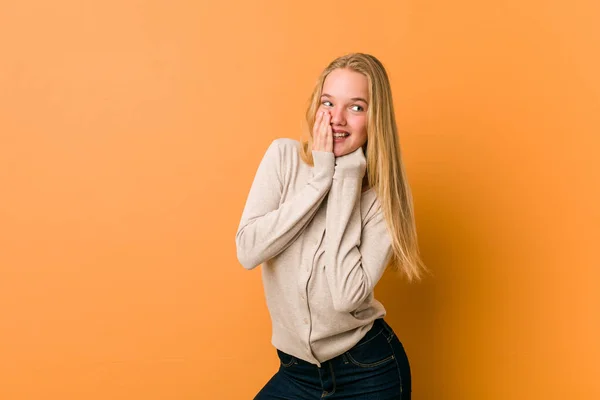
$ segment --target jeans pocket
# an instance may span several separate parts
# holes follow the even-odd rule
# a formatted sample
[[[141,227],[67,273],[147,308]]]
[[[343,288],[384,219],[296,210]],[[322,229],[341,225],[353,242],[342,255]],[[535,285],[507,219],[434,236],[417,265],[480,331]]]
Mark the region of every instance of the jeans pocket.
[[[295,364],[297,364],[297,361],[295,357],[284,352],[278,349],[277,350],[277,354],[279,358],[281,366],[285,367],[286,368],[290,367]]]
[[[378,331],[375,335],[371,336],[366,340],[362,340],[356,345],[344,354],[347,360],[351,363],[359,367],[366,368],[370,368],[382,365],[389,362],[393,361],[395,358],[393,350],[388,340],[387,334],[387,330],[377,327]]]

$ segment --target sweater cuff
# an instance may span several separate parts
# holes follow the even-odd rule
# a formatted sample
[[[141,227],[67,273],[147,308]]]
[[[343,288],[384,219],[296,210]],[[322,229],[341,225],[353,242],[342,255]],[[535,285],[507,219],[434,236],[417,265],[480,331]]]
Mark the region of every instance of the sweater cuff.
[[[334,152],[320,151],[313,150],[312,153],[314,165],[315,174],[325,173],[326,175],[333,176],[335,169],[335,157],[333,153]]]

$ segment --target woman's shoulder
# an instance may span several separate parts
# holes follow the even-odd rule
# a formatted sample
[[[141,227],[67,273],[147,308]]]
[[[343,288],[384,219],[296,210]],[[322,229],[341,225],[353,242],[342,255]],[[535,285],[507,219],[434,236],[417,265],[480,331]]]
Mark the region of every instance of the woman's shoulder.
[[[287,150],[292,150],[299,151],[301,146],[301,142],[298,140],[290,138],[284,137],[279,137],[281,138],[277,138],[273,139],[270,145],[275,146],[280,149]]]
[[[285,137],[281,137],[272,140],[267,151],[277,156],[282,163],[293,163],[298,161],[302,144],[299,140],[294,139]]]

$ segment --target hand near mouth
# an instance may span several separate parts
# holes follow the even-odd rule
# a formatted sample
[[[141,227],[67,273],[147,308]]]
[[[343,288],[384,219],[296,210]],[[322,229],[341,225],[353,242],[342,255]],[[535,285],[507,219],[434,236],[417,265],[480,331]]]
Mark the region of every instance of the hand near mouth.
[[[330,123],[331,117],[329,113],[325,111],[319,111],[317,115],[313,129],[313,145],[312,150],[316,151],[333,152],[333,134],[332,129]]]

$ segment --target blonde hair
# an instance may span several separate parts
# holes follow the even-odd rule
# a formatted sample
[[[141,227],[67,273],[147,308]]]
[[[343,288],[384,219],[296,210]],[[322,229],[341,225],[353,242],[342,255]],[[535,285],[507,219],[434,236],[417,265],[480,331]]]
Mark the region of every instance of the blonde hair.
[[[300,155],[304,162],[313,166],[312,149],[312,129],[321,100],[322,89],[326,77],[333,71],[339,68],[344,68],[364,74],[368,78],[369,94],[369,105],[367,113],[367,142],[366,146],[367,173],[369,186],[373,188],[379,200],[391,239],[393,252],[387,267],[391,266],[394,270],[403,272],[410,281],[421,278],[423,272],[429,271],[420,257],[411,192],[402,160],[389,80],[386,70],[380,61],[372,55],[361,53],[351,53],[335,59],[326,67],[317,80],[305,115],[309,136],[306,141],[301,141]]]

